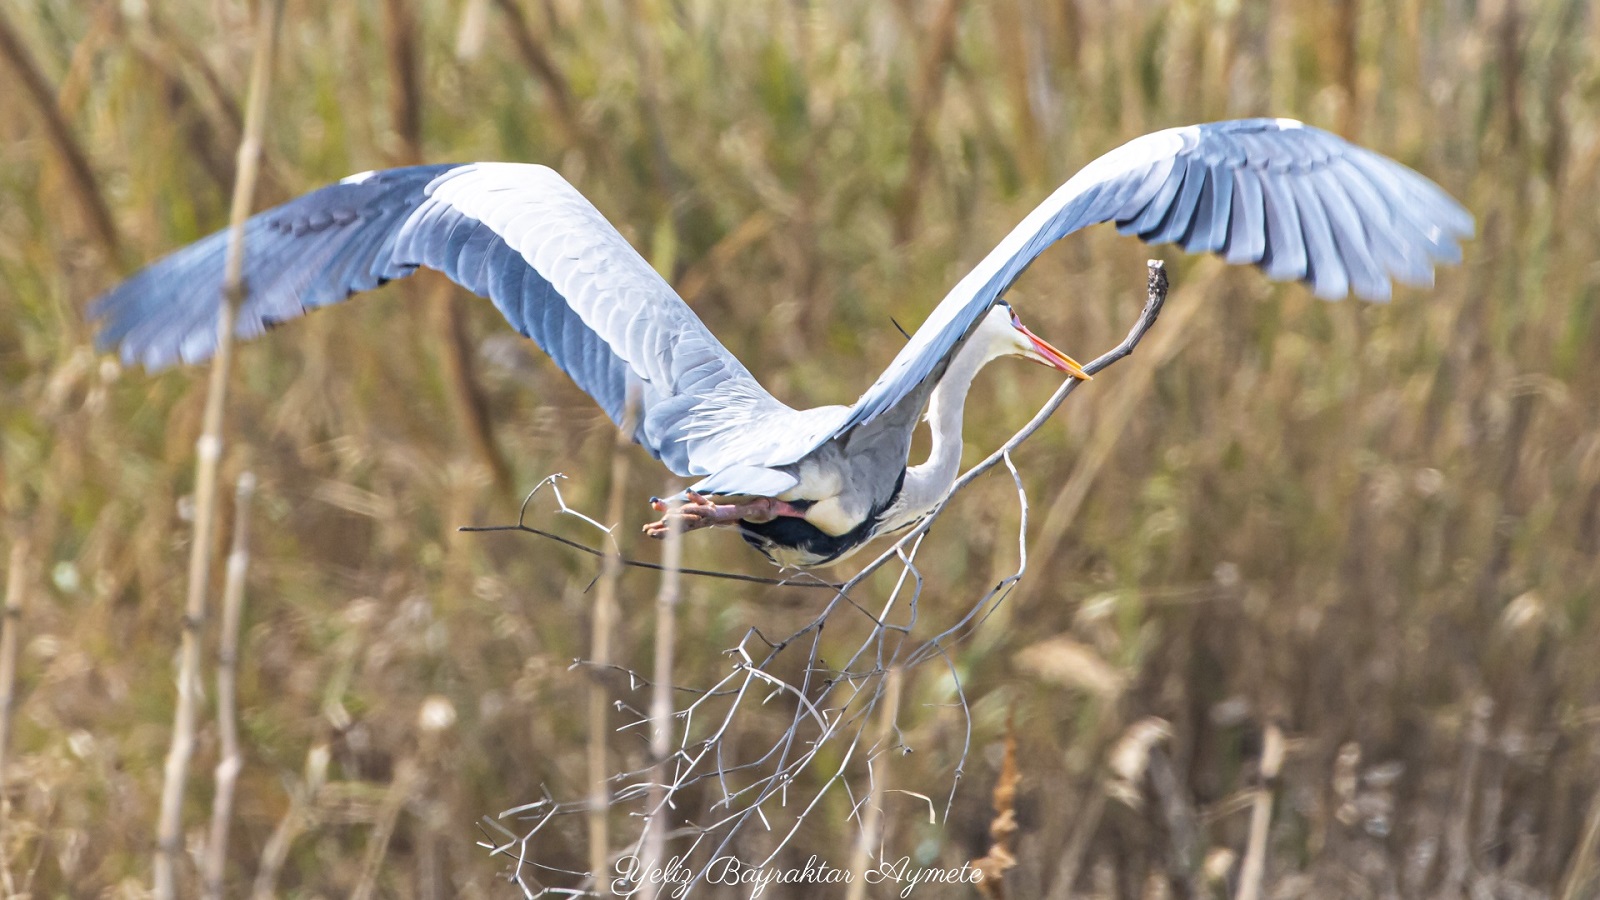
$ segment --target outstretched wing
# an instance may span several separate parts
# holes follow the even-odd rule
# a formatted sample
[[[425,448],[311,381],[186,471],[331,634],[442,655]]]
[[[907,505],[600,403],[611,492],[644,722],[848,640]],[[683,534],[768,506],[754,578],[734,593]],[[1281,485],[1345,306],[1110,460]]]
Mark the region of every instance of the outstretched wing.
[[[246,227],[246,299],[238,317],[237,336],[250,339],[273,325],[426,267],[438,269],[466,288],[493,301],[515,329],[535,342],[616,421],[621,422],[630,385],[640,390],[640,415],[634,438],[680,475],[705,475],[784,450],[784,441],[815,444],[841,417],[797,412],[775,400],[593,206],[554,171],[538,165],[484,163],[411,167],[354,176],[250,218]],[[106,294],[91,307],[91,315],[104,321],[98,340],[103,348],[120,347],[122,359],[154,368],[206,359],[214,352],[227,236],[218,232],[157,262]]]
[[[1043,250],[1066,235],[1092,224],[1114,221],[1120,230],[1154,244],[1175,243],[1192,252],[1215,252],[1231,263],[1255,264],[1272,279],[1306,281],[1320,298],[1339,299],[1351,291],[1368,300],[1388,300],[1393,278],[1411,284],[1431,284],[1435,262],[1460,262],[1458,240],[1473,234],[1473,217],[1431,181],[1388,158],[1353,145],[1327,132],[1287,119],[1249,119],[1169,129],[1141,137],[1093,161],[1041,204],[951,290],[885,371],[852,408],[840,431],[869,422],[901,401],[936,370],[1000,296]]]

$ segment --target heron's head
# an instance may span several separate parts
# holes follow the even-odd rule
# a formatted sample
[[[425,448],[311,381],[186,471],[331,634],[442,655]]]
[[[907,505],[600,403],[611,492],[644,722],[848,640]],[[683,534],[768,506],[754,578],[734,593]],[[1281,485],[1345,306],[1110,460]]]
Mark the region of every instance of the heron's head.
[[[1007,302],[1000,301],[990,310],[980,328],[980,335],[988,344],[993,358],[1004,356],[1019,356],[1070,374],[1082,380],[1092,379],[1078,363],[1024,326],[1015,312]]]

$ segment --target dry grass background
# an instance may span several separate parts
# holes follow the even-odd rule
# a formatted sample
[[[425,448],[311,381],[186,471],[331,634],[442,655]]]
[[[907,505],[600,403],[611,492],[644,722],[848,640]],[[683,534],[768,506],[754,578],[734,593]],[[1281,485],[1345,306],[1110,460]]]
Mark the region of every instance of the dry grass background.
[[[1169,258],[1173,300],[1142,352],[1080,392],[1016,458],[1035,505],[1029,579],[955,654],[974,713],[974,749],[951,821],[932,828],[918,800],[889,800],[889,845],[920,860],[955,864],[984,855],[1009,715],[1016,723],[1013,897],[1231,895],[1239,877],[1267,730],[1285,736],[1263,871],[1265,896],[1580,898],[1600,892],[1600,317],[1600,14],[1587,2],[970,2],[423,0],[330,4],[291,0],[279,56],[260,198],[270,203],[352,172],[411,160],[523,159],[554,164],[621,228],[777,395],[795,404],[844,402],[863,389],[900,343],[889,316],[911,325],[1047,191],[1102,151],[1155,127],[1240,115],[1295,115],[1390,154],[1434,177],[1479,216],[1464,266],[1386,306],[1327,304],[1209,259]],[[520,490],[559,470],[574,507],[604,510],[613,430],[591,403],[493,312],[422,277],[288,327],[239,351],[224,473],[259,476],[240,678],[244,754],[226,883],[243,892],[287,836],[275,889],[292,896],[436,897],[506,895],[501,866],[475,846],[474,820],[552,789],[582,796],[583,673],[593,560],[523,535],[460,536],[456,525],[510,520]],[[131,372],[92,352],[84,304],[129,268],[223,225],[249,60],[250,10],[239,0],[25,0],[0,7],[0,464],[6,542],[26,542],[16,716],[5,776],[7,889],[47,896],[139,896],[146,888],[170,722],[203,371]],[[1101,229],[1048,252],[1012,295],[1034,329],[1082,357],[1115,344],[1140,306],[1146,248]],[[1015,563],[1016,497],[998,473],[972,491],[930,535],[924,619],[958,609]],[[814,595],[688,581],[678,654],[684,681],[704,680],[747,626],[803,623]],[[907,677],[895,784],[943,793],[961,743],[946,676],[931,668]],[[976,453],[1010,434],[1055,387],[1042,369],[995,366],[966,422]],[[618,656],[648,670],[653,577],[624,574]],[[219,738],[203,728],[186,818],[194,848],[202,843]],[[839,805],[802,832],[794,850],[845,861],[853,834]],[[731,534],[687,540],[686,565],[762,570]],[[640,453],[622,533],[632,536],[666,481]],[[543,845],[552,860],[582,866],[583,824],[576,819]],[[480,389],[493,444],[475,435],[462,386]],[[644,741],[618,744],[617,766],[642,764]],[[30,91],[13,66],[21,49],[42,77]]]

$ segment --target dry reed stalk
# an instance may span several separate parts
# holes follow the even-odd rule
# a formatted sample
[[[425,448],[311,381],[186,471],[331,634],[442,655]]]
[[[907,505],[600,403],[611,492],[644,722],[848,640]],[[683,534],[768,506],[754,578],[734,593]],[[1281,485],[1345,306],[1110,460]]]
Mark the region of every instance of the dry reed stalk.
[[[726,272],[733,262],[771,234],[775,225],[772,215],[758,209],[724,235],[698,260],[690,264],[676,280],[676,292],[691,305],[700,298],[718,274]]]
[[[351,900],[368,900],[376,889],[376,884],[399,814],[413,793],[415,786],[421,777],[421,769],[414,759],[406,758],[398,764],[389,788],[385,793],[376,816],[372,833],[369,837],[360,877],[356,887],[350,894]]]
[[[1559,900],[1576,900],[1593,894],[1586,893],[1586,889],[1593,878],[1594,863],[1600,859],[1600,790],[1591,797],[1586,817],[1584,829],[1578,845],[1569,862],[1560,883]]]
[[[317,797],[325,781],[331,755],[328,745],[318,743],[308,753],[303,780],[291,790],[290,804],[263,849],[261,862],[251,893],[253,900],[269,900],[277,896],[276,884],[294,840],[307,826],[314,815]]]
[[[487,28],[488,0],[465,0],[459,20],[455,50],[457,61],[466,62],[474,60],[480,55],[484,42]]]
[[[1237,900],[1257,900],[1261,895],[1275,784],[1281,771],[1285,750],[1284,736],[1280,726],[1274,723],[1266,726],[1260,765],[1261,784],[1256,790],[1253,802],[1249,834],[1236,895]]]
[[[121,17],[120,4],[104,2],[93,13],[86,30],[73,49],[56,94],[56,105],[65,121],[72,121],[80,113],[87,98],[96,67],[95,63],[101,52],[112,41]]]
[[[167,900],[176,894],[176,866],[182,850],[182,805],[198,715],[201,626],[205,616],[217,498],[227,380],[231,363],[234,320],[245,291],[243,280],[244,226],[251,206],[258,169],[271,72],[282,16],[283,0],[269,0],[260,6],[248,93],[246,123],[238,154],[238,175],[232,200],[223,300],[218,311],[216,354],[212,360],[201,435],[197,442],[197,470],[194,523],[182,641],[173,742],[166,761],[154,866],[154,892],[159,900]]]
[[[429,330],[439,336],[445,378],[455,401],[453,405],[476,456],[489,471],[498,491],[503,494],[510,491],[512,480],[510,466],[494,438],[486,399],[474,373],[471,345],[458,295],[449,282],[439,278],[428,298],[437,326]],[[385,0],[383,17],[391,84],[390,109],[391,123],[400,140],[399,164],[415,165],[425,161],[422,143],[422,94],[420,86],[415,13],[410,0]]]
[[[415,16],[409,0],[383,0],[383,25],[391,87],[390,102],[391,125],[400,139],[401,162],[405,165],[414,165],[421,161],[421,102],[417,60]]]
[[[8,897],[16,893],[12,880],[9,855],[9,819],[10,805],[6,798],[7,767],[15,703],[15,683],[17,648],[26,587],[25,572],[32,552],[29,540],[22,536],[12,544],[6,580],[3,630],[0,634],[0,872]]]
[[[617,590],[623,565],[620,547],[613,534],[602,560],[593,615],[590,654],[592,678],[587,696],[589,804],[586,813],[590,874],[597,882],[604,877],[610,854],[607,824],[610,795],[607,755],[609,706],[603,674],[612,661],[611,641],[618,617]],[[629,475],[628,445],[631,441],[639,403],[638,389],[629,389],[622,422],[613,447],[606,521],[613,530],[622,519]]]
[[[467,330],[461,295],[448,281],[440,279],[429,304],[437,320],[446,377],[455,401],[453,405],[462,422],[474,453],[482,465],[487,468],[500,494],[508,494],[513,483],[511,468],[495,437],[491,426],[487,400],[475,374],[471,343]]]
[[[853,853],[850,870],[852,874],[846,900],[864,900],[870,861],[881,843],[883,797],[886,792],[887,772],[873,774],[861,819],[862,824]],[[873,748],[874,753],[890,751],[900,704],[903,674],[899,667],[891,667],[884,675],[884,694]],[[869,771],[872,764],[869,756]]]
[[[1090,841],[1098,831],[1107,800],[1107,793],[1098,779],[1091,782],[1078,813],[1078,823],[1059,861],[1053,878],[1051,892],[1047,895],[1050,900],[1065,900],[1072,896],[1072,891],[1087,855]]]
[[[1048,900],[1066,900],[1073,895],[1073,888],[1085,863],[1092,840],[1099,831],[1108,796],[1107,776],[1097,774],[1091,776],[1075,807],[1078,811],[1077,822],[1056,866],[1047,895]],[[1108,700],[1094,719],[1093,727],[1087,739],[1101,770],[1109,769],[1110,753],[1123,729],[1123,720],[1115,700]],[[1151,283],[1151,301],[1155,301],[1158,288],[1156,262],[1152,260]],[[1159,287],[1162,302],[1165,297],[1166,283],[1163,267]]]
[[[941,99],[945,77],[954,53],[955,38],[963,0],[945,0],[944,4],[936,11],[912,97],[911,123],[912,127],[907,150],[907,174],[893,208],[893,232],[896,245],[904,243],[911,236],[933,153],[933,120]]]
[[[1328,30],[1320,44],[1331,57],[1332,80],[1341,90],[1335,127],[1341,135],[1352,140],[1358,139],[1361,122],[1360,110],[1359,57],[1359,12],[1357,0],[1337,0],[1327,8],[1326,15],[1332,20],[1327,22]]]
[[[1010,145],[1025,176],[1031,181],[1041,179],[1046,170],[1045,148],[1049,146],[1043,138],[1038,117],[1034,114],[1033,89],[1033,60],[1030,53],[1030,42],[1038,39],[1037,9],[1025,8],[1022,2],[994,3],[990,8],[994,31],[1001,54],[999,61],[1012,108],[1013,134],[1000,146]]]
[[[507,22],[511,37],[525,65],[533,77],[544,86],[554,112],[556,122],[568,147],[587,149],[588,142],[584,140],[585,130],[577,114],[570,87],[566,79],[532,29],[517,0],[494,0]]]
[[[993,808],[996,814],[990,825],[991,846],[985,856],[972,862],[972,866],[981,873],[981,880],[977,882],[977,890],[987,900],[1001,900],[1005,895],[1004,873],[1016,865],[1017,859],[1013,851],[1013,840],[1018,829],[1015,807],[1015,802],[1019,777],[1016,756],[1017,745],[1014,714],[1008,715],[1002,764],[993,793]]]
[[[1198,896],[1200,889],[1198,878],[1201,855],[1196,813],[1187,788],[1165,747],[1158,744],[1149,748],[1146,775],[1149,792],[1153,795],[1168,838],[1165,849],[1167,880],[1181,896]]]
[[[219,640],[216,697],[221,756],[215,769],[215,789],[209,835],[206,845],[203,875],[203,895],[211,900],[220,900],[223,894],[227,841],[233,810],[233,798],[243,760],[238,733],[237,692],[237,663],[245,581],[249,560],[248,538],[249,508],[256,485],[254,474],[245,471],[237,480],[233,537],[226,570],[223,598],[223,616]]]
[[[667,762],[672,753],[673,681],[676,634],[676,615],[681,596],[681,568],[683,535],[680,521],[670,520],[662,556],[664,566],[656,602],[656,621],[654,675],[652,688],[650,749],[653,762],[650,784],[641,872],[657,871],[666,857],[665,848],[669,807],[666,790]],[[644,900],[655,900],[661,885],[646,879],[642,893]]]
[[[1464,894],[1467,880],[1474,870],[1473,847],[1469,832],[1476,808],[1483,752],[1489,740],[1488,727],[1495,704],[1487,697],[1481,696],[1470,701],[1465,732],[1462,737],[1463,746],[1452,811],[1445,834],[1444,853],[1445,872],[1442,887],[1442,896],[1459,896]]]
[[[121,263],[121,240],[103,193],[86,155],[58,106],[56,93],[4,11],[0,9],[0,55],[10,67],[23,92],[42,120],[50,146],[66,167],[69,182],[90,228],[113,267]]]
[[[244,128],[244,113],[228,86],[203,52],[180,29],[172,27],[161,15],[153,14],[142,20],[125,20],[128,46],[153,75],[162,79],[165,106],[175,114],[187,108],[193,110],[192,123],[188,129],[188,142],[196,151],[196,160],[224,191],[229,191],[237,178],[233,158],[218,158],[218,152],[238,141]],[[294,182],[269,155],[259,161],[256,195],[270,202],[289,193],[288,185]]]
[[[170,59],[173,64],[172,71],[175,77],[180,73],[179,64],[196,75],[205,88],[204,98],[198,91],[190,91],[193,101],[202,108],[213,107],[228,131],[218,128],[218,133],[242,134],[245,115],[230,89],[203,50],[185,37],[160,16],[153,15],[142,25],[148,36],[142,36],[137,29],[132,37],[136,50],[149,63],[159,65]],[[272,159],[262,159],[260,177],[264,183],[281,185],[286,181],[282,176],[273,177]]]
[[[3,793],[12,731],[12,721],[15,705],[15,680],[20,621],[25,598],[26,580],[26,568],[31,557],[31,543],[25,536],[14,541],[10,555],[6,580],[3,632],[0,630],[0,793]],[[0,823],[4,822],[6,807],[0,802]]]
[[[662,119],[661,86],[669,77],[660,47],[646,29],[665,15],[661,4],[655,0],[629,0],[629,16],[622,21],[629,52],[636,63],[640,78],[636,90],[637,116],[641,124],[655,189],[651,197],[658,228],[670,226],[674,238],[664,244],[673,248],[685,230],[682,204],[672,202],[673,198],[679,197],[684,179],[679,167],[672,157]],[[650,262],[666,280],[675,281],[676,253],[651,252]],[[656,247],[664,246],[657,238]],[[598,146],[610,146],[605,141]]]

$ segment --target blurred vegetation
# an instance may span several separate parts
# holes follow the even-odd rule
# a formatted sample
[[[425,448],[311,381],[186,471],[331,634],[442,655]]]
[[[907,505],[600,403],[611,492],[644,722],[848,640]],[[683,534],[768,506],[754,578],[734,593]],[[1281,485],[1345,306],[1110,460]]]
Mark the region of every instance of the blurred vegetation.
[[[921,861],[955,864],[984,855],[1007,716],[1018,737],[1014,896],[1229,894],[1244,852],[1265,727],[1281,725],[1288,742],[1265,851],[1269,896],[1596,897],[1600,875],[1600,267],[1600,12],[1577,0],[1452,2],[810,2],[415,0],[336,4],[290,0],[259,198],[272,203],[356,171],[421,159],[541,161],[557,167],[617,224],[775,394],[797,406],[850,401],[899,346],[890,316],[910,326],[1036,202],[1099,153],[1155,128],[1242,115],[1295,115],[1391,155],[1439,181],[1479,216],[1464,266],[1388,305],[1327,304],[1246,271],[1168,251],[1173,301],[1140,353],[1079,393],[1015,458],[1033,501],[1030,571],[1024,584],[954,654],[974,715],[973,749],[950,822],[934,828],[914,797],[891,798],[888,843]],[[225,471],[260,476],[240,683],[246,756],[231,847],[231,890],[247,889],[308,762],[329,753],[327,780],[309,799],[277,887],[292,896],[348,895],[396,771],[412,773],[376,887],[395,897],[504,896],[503,867],[475,846],[477,816],[584,784],[581,704],[592,559],[525,535],[458,535],[457,525],[510,521],[521,492],[551,471],[568,472],[567,501],[593,515],[604,508],[612,426],[486,303],[446,299],[442,280],[427,275],[290,326],[239,351]],[[0,8],[0,493],[8,543],[26,536],[31,552],[3,850],[13,889],[49,896],[140,895],[147,882],[168,735],[203,371],[131,372],[93,351],[85,303],[133,267],[222,226],[232,180],[253,19],[242,0],[17,0]],[[1032,328],[1084,359],[1119,340],[1143,300],[1145,246],[1100,228],[1046,253],[1011,295]],[[1015,566],[1016,495],[1003,473],[980,483],[929,536],[923,620],[932,627]],[[690,580],[683,616],[682,680],[703,684],[750,623],[779,634],[814,610],[815,594]],[[901,726],[918,753],[895,762],[893,784],[944,795],[962,742],[948,677],[931,667],[909,677]],[[967,420],[971,460],[1015,430],[1056,385],[1035,367],[994,366]],[[623,582],[622,658],[649,665],[652,577],[631,571]],[[761,572],[759,557],[724,532],[690,539],[686,564]],[[639,452],[623,547],[653,557],[635,533],[667,481]],[[810,824],[792,849],[844,862],[851,839],[841,806]],[[190,784],[190,843],[203,837],[217,736],[206,727]],[[549,858],[581,866],[582,825],[551,829]],[[461,399],[477,387],[493,444],[475,438]],[[619,741],[617,766],[639,766],[645,746]],[[541,509],[539,523],[593,537]]]

